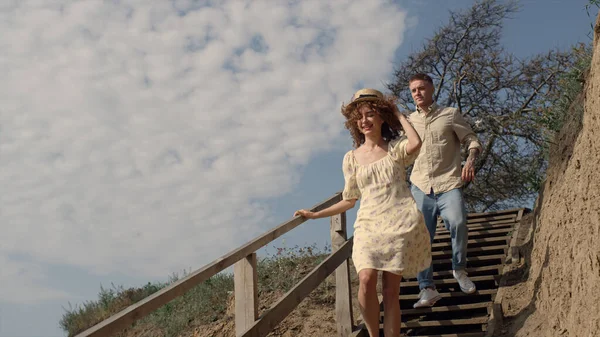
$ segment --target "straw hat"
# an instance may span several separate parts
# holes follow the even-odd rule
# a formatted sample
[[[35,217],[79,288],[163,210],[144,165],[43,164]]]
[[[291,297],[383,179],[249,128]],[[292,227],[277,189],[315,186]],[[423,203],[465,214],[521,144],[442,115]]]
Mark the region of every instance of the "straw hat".
[[[379,91],[374,89],[369,88],[365,88],[357,91],[353,96],[349,105],[365,101],[373,101],[380,100],[384,99],[384,98],[383,94]]]
[[[374,89],[368,88],[364,88],[357,91],[352,97],[349,103],[342,109],[342,113],[346,118],[350,118],[349,114],[353,109],[353,105],[354,105],[360,102],[370,101],[374,101],[383,100],[384,98],[383,94],[379,91]]]

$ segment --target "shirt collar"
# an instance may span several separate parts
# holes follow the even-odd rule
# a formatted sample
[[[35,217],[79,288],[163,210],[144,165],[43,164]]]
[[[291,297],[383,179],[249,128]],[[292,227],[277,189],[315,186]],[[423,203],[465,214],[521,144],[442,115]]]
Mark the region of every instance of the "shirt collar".
[[[435,102],[434,102],[428,107],[427,112],[428,113],[429,113],[436,110],[438,108],[438,104]],[[424,112],[421,108],[417,106],[416,109],[417,112],[420,113],[424,113]]]

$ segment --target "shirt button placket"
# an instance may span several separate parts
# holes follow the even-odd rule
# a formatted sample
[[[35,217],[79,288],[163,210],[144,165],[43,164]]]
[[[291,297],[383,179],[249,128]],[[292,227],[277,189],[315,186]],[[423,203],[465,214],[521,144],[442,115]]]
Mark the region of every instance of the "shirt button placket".
[[[426,116],[426,125],[427,143],[429,151],[427,151],[428,164],[429,168],[428,173],[428,181],[429,179],[428,188],[429,186],[428,192],[432,190],[433,188],[433,179],[432,175],[433,167],[432,150],[431,152],[432,147],[431,143],[432,143],[430,120],[430,116]]]

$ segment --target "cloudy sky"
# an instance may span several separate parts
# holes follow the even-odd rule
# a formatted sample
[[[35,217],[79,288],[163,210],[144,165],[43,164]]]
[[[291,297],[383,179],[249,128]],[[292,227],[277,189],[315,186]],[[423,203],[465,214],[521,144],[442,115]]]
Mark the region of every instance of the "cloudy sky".
[[[340,158],[351,144],[343,128],[339,107],[359,86],[382,88],[390,78],[394,63],[421,43],[434,27],[424,24],[434,18],[445,21],[446,9],[468,7],[472,1],[454,0],[432,11],[431,1],[259,1],[129,0],[125,1],[5,0],[0,2],[0,221],[0,337],[63,336],[57,324],[65,306],[93,299],[101,284],[137,285],[153,280],[164,281],[170,273],[199,267],[281,222],[297,208],[311,206],[341,188]],[[584,38],[590,22],[583,10],[586,0],[581,2],[573,18],[588,20],[547,43],[537,41],[540,51]],[[322,236],[312,237],[306,228],[291,239],[324,242]],[[526,10],[549,8],[535,1],[525,1]],[[558,15],[566,9],[555,1],[554,11]],[[519,25],[532,24],[521,16]],[[514,52],[528,53],[524,46]]]

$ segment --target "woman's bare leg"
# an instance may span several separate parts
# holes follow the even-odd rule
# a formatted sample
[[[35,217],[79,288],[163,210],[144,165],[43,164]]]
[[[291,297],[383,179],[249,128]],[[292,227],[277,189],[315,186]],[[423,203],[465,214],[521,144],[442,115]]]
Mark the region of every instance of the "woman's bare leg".
[[[400,310],[399,299],[401,276],[388,272],[383,272],[382,277],[382,289],[384,308],[384,333],[385,337],[400,337],[401,319],[401,314]]]
[[[358,296],[359,304],[364,321],[370,336],[371,337],[379,337],[379,317],[380,313],[376,287],[377,285],[377,270],[373,269],[361,269],[358,274],[359,280],[359,285]]]

